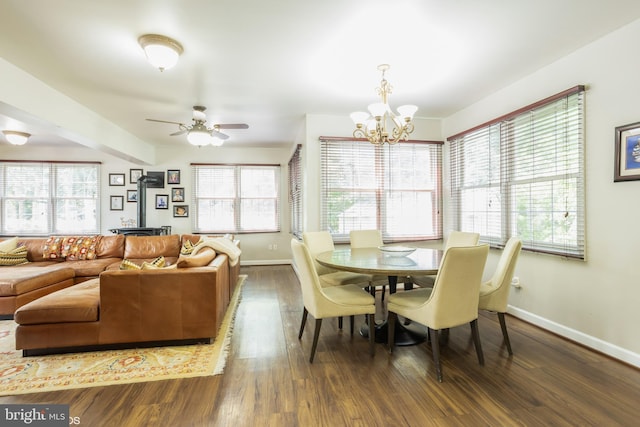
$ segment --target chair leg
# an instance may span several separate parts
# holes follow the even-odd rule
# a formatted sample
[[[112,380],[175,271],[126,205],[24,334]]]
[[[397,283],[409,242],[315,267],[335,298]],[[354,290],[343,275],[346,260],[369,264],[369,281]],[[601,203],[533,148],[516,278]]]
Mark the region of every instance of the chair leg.
[[[386,286],[387,285],[382,285],[382,288],[381,301],[384,301],[385,300]]]
[[[303,310],[303,312],[301,324],[299,332],[298,339],[301,339],[305,326],[307,318],[308,312],[306,308],[306,306]]]
[[[370,314],[367,316],[369,320],[369,337],[370,349],[371,357],[373,357],[375,353],[375,314]]]
[[[343,327],[343,317],[339,316],[341,317],[338,317],[338,326],[341,331]]]
[[[354,320],[355,316],[353,315],[351,315],[350,318],[350,335],[352,335],[353,337],[354,331]]]
[[[388,350],[390,354],[393,352],[394,347],[395,343],[394,344],[395,334],[395,324],[397,320],[397,314],[393,312],[389,312],[388,315]]]
[[[480,340],[478,325],[478,321],[479,320],[475,319],[469,323],[472,331],[472,335],[476,350],[478,359],[480,365],[484,365],[484,358]]]
[[[500,312],[498,312],[498,317],[500,324],[503,336],[509,355],[513,355],[513,354],[508,333],[507,331],[505,318],[504,313]]]
[[[315,324],[315,328],[313,341],[309,363],[313,363],[314,358],[317,346],[318,340],[322,322],[322,319],[316,319]]]
[[[438,382],[443,382],[442,367],[441,368],[439,343],[438,330],[429,328],[429,332],[431,340],[431,344],[434,362],[436,369],[436,374]]]

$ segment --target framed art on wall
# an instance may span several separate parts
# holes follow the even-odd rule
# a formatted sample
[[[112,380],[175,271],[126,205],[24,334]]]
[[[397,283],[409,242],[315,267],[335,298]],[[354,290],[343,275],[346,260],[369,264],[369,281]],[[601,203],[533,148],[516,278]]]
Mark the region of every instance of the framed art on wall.
[[[138,179],[143,175],[143,169],[130,169],[129,176],[130,174],[129,181],[130,183],[135,184],[136,184]]]
[[[171,201],[174,202],[183,202],[185,201],[184,192],[184,188],[180,188],[176,187],[171,189]]]
[[[137,190],[127,190],[127,202],[137,202]]]
[[[156,209],[168,209],[168,195],[161,195],[159,194],[155,196],[155,205]]]
[[[188,205],[174,205],[173,208],[173,216],[176,217],[188,217],[189,214],[188,209]]]
[[[110,210],[123,210],[123,208],[124,196],[110,196]]]
[[[125,175],[123,172],[122,174],[118,173],[110,173],[109,176],[109,185],[112,186],[124,186],[125,184]]]
[[[167,183],[170,184],[180,184],[180,170],[168,170],[167,173]]]
[[[632,124],[621,126],[615,128],[615,146],[614,169],[614,182],[636,180],[640,180],[640,121]]]
[[[157,171],[148,171],[147,174],[147,181],[146,188],[164,188],[164,182],[165,173],[161,171],[155,172]]]

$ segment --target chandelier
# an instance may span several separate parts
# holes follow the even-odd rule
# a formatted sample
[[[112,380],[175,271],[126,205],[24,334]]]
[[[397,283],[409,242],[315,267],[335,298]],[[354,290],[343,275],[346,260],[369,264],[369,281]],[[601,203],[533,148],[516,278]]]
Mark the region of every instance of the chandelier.
[[[395,144],[402,140],[406,141],[415,128],[412,121],[414,115],[418,108],[416,105],[405,105],[398,107],[398,115],[395,115],[388,104],[388,98],[392,91],[392,87],[385,78],[385,72],[390,68],[390,64],[382,64],[377,67],[382,73],[382,79],[380,85],[376,90],[378,94],[381,98],[381,102],[372,104],[368,106],[369,113],[365,112],[354,112],[350,116],[356,125],[353,136],[357,138],[365,138],[374,145],[382,145],[386,143],[391,145]],[[387,124],[388,119],[391,119],[393,129],[389,132]]]

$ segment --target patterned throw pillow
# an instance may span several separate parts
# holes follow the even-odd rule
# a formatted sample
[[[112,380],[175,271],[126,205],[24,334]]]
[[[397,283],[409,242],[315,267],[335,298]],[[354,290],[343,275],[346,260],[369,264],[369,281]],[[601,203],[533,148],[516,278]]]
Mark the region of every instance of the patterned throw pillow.
[[[96,248],[99,242],[99,236],[80,236],[78,237],[65,237],[62,246],[63,247],[62,254],[68,260],[91,260],[96,258]]]
[[[0,266],[10,266],[19,265],[23,264],[28,263],[27,256],[28,251],[26,246],[19,246],[14,249],[7,252],[0,252]]]
[[[136,264],[131,261],[127,259],[123,259],[123,260],[120,265],[119,269],[122,270],[140,270],[141,266],[137,264]]]
[[[164,256],[160,256],[149,262],[143,262],[143,264],[139,265],[125,258],[121,263],[119,269],[122,270],[133,270],[154,269],[161,268],[165,267],[166,262]]]
[[[203,241],[202,239],[195,243],[196,244],[192,243],[188,238],[184,243],[181,249],[180,254],[185,255],[190,255],[197,246],[200,245]]]
[[[64,237],[52,236],[45,241],[43,248],[43,258],[48,259],[58,259],[62,258],[62,244]]]

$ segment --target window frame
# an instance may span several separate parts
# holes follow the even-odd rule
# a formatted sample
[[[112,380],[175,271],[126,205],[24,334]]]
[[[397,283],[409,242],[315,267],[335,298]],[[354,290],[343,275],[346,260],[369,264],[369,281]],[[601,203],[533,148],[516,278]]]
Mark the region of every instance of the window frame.
[[[503,247],[510,236],[521,236],[524,250],[580,259],[585,259],[585,202],[584,131],[585,125],[584,98],[585,86],[579,85],[447,138],[450,146],[451,198],[450,223],[453,229],[480,233],[482,242],[488,243],[493,247]],[[463,195],[476,191],[476,196],[466,205],[478,205],[478,209],[464,210]],[[477,164],[475,175],[469,164]],[[491,192],[489,188],[497,188],[497,192]],[[494,200],[499,207],[492,206]],[[479,171],[483,165],[486,171]],[[564,199],[564,206],[558,201]]]

